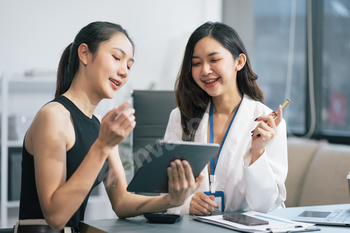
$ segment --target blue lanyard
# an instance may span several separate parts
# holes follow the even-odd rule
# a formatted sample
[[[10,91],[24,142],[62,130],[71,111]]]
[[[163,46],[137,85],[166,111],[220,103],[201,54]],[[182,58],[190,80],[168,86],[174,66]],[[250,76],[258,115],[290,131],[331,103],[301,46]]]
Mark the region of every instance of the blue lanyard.
[[[242,93],[242,98],[232,118],[228,128],[223,139],[219,149],[215,163],[214,165],[214,155],[210,161],[211,175],[213,175],[215,174],[215,170],[220,154],[222,148],[226,139],[227,135],[229,131],[233,121],[237,113],[241,103],[243,99],[243,95]],[[213,123],[213,108],[212,104],[210,104],[209,117],[210,136],[210,143],[214,143]]]

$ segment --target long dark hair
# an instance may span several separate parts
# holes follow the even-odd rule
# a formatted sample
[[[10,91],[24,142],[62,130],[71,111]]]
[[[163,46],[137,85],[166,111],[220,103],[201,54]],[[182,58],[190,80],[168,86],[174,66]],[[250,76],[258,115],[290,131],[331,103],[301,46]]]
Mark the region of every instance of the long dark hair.
[[[237,72],[237,85],[240,90],[254,100],[264,103],[264,95],[257,82],[258,77],[252,70],[249,58],[243,43],[237,32],[229,26],[223,23],[215,22],[206,22],[195,30],[190,37],[186,47],[182,65],[175,84],[175,91],[176,103],[181,113],[181,124],[183,129],[182,140],[187,141],[193,141],[196,131],[209,103],[211,97],[197,85],[192,76],[192,59],[194,48],[198,41],[205,37],[209,36],[217,41],[232,54],[235,60],[242,52],[246,57],[246,62],[243,68]]]
[[[82,28],[76,36],[73,43],[70,44],[64,51],[61,57],[58,68],[57,75],[57,79],[55,97],[60,96],[68,90],[71,85],[75,75],[78,70],[80,60],[78,54],[78,48],[83,42],[88,46],[89,50],[94,56],[97,52],[99,48],[100,43],[108,40],[117,32],[121,32],[128,38],[132,45],[134,51],[134,45],[132,41],[125,30],[120,25],[108,22],[104,22],[96,21],[98,22],[93,22]]]

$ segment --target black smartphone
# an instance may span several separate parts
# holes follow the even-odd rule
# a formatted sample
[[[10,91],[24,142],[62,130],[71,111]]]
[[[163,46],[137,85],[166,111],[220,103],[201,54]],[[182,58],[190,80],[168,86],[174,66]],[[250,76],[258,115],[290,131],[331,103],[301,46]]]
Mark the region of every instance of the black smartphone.
[[[250,216],[239,213],[234,213],[232,214],[225,214],[223,215],[223,219],[237,223],[249,226],[263,225],[267,225],[270,223],[267,221],[263,220]]]

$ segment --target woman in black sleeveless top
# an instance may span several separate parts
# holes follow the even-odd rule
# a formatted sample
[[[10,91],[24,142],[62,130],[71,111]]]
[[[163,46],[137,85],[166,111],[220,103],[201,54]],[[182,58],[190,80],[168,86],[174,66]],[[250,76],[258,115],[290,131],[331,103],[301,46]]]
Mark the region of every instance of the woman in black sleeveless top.
[[[98,173],[106,174],[104,182],[113,209],[120,219],[138,215],[149,212],[158,212],[173,207],[181,205],[193,191],[197,189],[203,178],[202,173],[196,180],[192,174],[191,168],[186,161],[175,160],[168,169],[169,185],[169,194],[164,196],[149,197],[127,193],[127,184],[123,168],[118,151],[118,145],[131,131],[135,126],[134,109],[129,108],[129,101],[109,111],[101,120],[94,115],[94,110],[100,101],[105,98],[113,98],[116,93],[127,81],[130,69],[133,64],[134,46],[127,33],[120,25],[104,22],[93,22],[83,28],[77,35],[74,41],[63,52],[58,69],[55,99],[39,110],[27,132],[23,146],[22,178],[20,206],[20,219],[45,219],[49,226],[59,231],[66,226],[77,228],[83,218],[88,198],[92,189],[99,183]]]

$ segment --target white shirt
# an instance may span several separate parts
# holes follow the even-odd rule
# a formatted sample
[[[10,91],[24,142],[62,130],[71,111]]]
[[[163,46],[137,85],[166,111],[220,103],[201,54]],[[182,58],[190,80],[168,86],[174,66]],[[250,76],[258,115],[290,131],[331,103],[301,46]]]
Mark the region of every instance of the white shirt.
[[[259,122],[254,121],[258,116],[271,114],[272,110],[260,102],[252,100],[248,95],[244,95],[241,105],[232,124],[225,141],[220,154],[215,171],[217,185],[215,190],[224,192],[225,200],[225,211],[252,210],[262,212],[269,212],[282,204],[286,198],[286,193],[285,182],[288,170],[287,147],[286,124],[284,120],[277,126],[277,132],[268,144],[263,154],[253,164],[249,166],[251,159],[251,151],[250,153],[252,139],[251,132]],[[167,141],[181,141],[182,134],[180,110],[177,108],[171,112],[164,138]],[[198,127],[194,140],[196,142],[207,142],[207,137],[209,114],[209,107],[208,107]],[[189,214],[189,204],[193,195],[191,195],[181,207],[171,209],[168,211],[184,214]],[[209,184],[208,169],[207,165],[203,170],[205,177],[197,192],[209,191]]]

